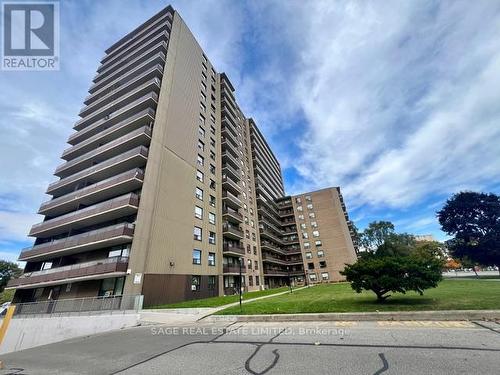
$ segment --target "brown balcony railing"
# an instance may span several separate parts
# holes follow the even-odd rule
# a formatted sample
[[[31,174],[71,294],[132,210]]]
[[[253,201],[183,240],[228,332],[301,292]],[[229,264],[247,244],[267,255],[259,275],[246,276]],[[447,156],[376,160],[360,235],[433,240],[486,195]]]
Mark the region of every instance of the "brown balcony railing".
[[[71,210],[71,208],[77,206],[83,202],[86,205],[96,203],[92,199],[93,196],[98,196],[100,200],[108,199],[112,195],[116,196],[120,190],[119,186],[124,184],[127,182],[136,180],[138,183],[132,184],[130,189],[136,189],[143,180],[144,178],[144,171],[138,168],[137,168],[109,178],[70,193],[51,200],[41,204],[38,214],[53,214],[53,210]],[[122,194],[128,192],[123,190]],[[108,195],[104,191],[109,191]]]
[[[226,253],[231,253],[243,256],[244,254],[245,256],[245,249],[240,245],[230,245],[226,243],[226,244],[223,245],[223,252]]]
[[[240,266],[238,265],[224,265],[223,268],[223,273],[227,273],[238,274],[240,273]],[[241,267],[241,272],[242,274],[246,274],[246,268],[243,264]]]
[[[223,234],[226,235],[231,235],[238,238],[239,239],[243,238],[244,235],[242,230],[235,226],[229,225],[226,223],[224,224],[223,225]]]
[[[54,182],[50,184],[47,190],[48,194],[55,194],[59,192],[64,193],[74,190],[74,185],[86,179],[93,178],[104,179],[122,172],[134,167],[140,167],[144,165],[147,159],[148,153],[148,148],[143,145],[131,150],[86,169],[67,177]],[[126,163],[129,162],[130,166]]]
[[[89,167],[89,165],[97,160],[109,159],[134,147],[141,146],[149,146],[151,138],[152,130],[149,126],[144,126],[103,145],[63,164],[57,167],[55,173],[56,176],[67,176]]]
[[[34,225],[29,234],[31,236],[54,235],[59,233],[63,233],[70,228],[77,228],[86,226],[92,224],[100,222],[99,218],[102,217],[109,220],[112,212],[131,207],[131,210],[124,210],[123,215],[129,215],[138,208],[139,198],[136,194],[130,193],[119,197],[81,209]]]
[[[19,261],[35,260],[43,258],[45,256],[52,257],[56,255],[64,255],[76,252],[83,251],[131,242],[134,232],[134,225],[129,223],[123,223],[98,229],[56,240],[44,243],[23,249],[19,257]]]
[[[89,262],[82,263],[61,267],[27,273],[16,279],[11,279],[8,284],[8,287],[20,287],[33,284],[55,282],[65,280],[71,281],[69,280],[76,278],[103,275],[111,273],[126,273],[128,264],[128,257],[115,257]]]

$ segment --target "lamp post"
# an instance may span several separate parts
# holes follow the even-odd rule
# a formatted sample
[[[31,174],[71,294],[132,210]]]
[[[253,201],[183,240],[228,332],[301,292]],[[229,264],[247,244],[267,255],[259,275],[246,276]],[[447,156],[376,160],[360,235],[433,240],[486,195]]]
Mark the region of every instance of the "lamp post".
[[[240,311],[242,311],[242,263],[243,259],[241,256],[239,259],[239,297],[239,301]]]
[[[287,267],[288,280],[290,291],[290,293],[294,293],[293,292],[291,281],[290,272],[290,268],[288,265]]]

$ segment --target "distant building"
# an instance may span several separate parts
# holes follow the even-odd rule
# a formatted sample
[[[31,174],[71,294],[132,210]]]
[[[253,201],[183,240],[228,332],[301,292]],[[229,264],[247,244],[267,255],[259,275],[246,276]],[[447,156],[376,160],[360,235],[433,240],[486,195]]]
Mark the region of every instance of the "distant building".
[[[425,241],[429,242],[436,241],[436,240],[432,234],[426,234],[422,235],[414,235],[415,240],[418,242],[425,242]]]

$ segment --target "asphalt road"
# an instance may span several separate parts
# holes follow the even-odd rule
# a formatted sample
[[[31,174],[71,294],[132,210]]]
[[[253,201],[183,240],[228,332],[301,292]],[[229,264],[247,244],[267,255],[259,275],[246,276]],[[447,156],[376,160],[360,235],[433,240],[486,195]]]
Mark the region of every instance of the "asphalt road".
[[[220,322],[171,326],[156,325],[133,328],[110,333],[65,341],[2,356],[5,368],[0,374],[181,374],[358,374],[500,374],[500,325],[492,322],[363,322],[251,323],[226,323]]]

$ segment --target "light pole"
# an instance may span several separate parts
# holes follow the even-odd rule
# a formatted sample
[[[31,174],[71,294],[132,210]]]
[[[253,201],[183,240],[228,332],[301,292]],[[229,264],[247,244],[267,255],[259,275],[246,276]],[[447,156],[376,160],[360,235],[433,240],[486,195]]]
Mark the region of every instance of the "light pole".
[[[239,299],[240,313],[242,310],[242,259],[244,259],[240,257],[239,260],[239,295]]]
[[[290,268],[288,265],[287,267],[288,280],[290,291],[290,293],[294,293],[293,292],[291,281],[290,272]]]

